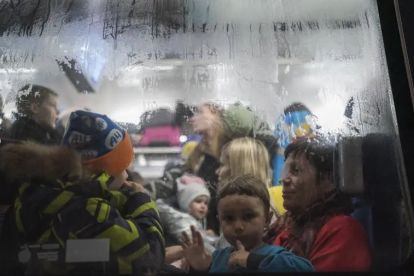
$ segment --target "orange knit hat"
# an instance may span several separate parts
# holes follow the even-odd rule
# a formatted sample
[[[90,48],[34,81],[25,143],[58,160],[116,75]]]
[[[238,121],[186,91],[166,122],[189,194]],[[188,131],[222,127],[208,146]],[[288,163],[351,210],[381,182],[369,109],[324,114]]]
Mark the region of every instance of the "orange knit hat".
[[[129,136],[126,131],[106,116],[86,111],[79,110],[71,113],[67,128],[62,141],[62,145],[67,145],[80,151],[84,165],[88,166],[97,170],[101,170],[106,172],[112,176],[116,176],[123,172],[130,164],[134,158],[133,146]]]

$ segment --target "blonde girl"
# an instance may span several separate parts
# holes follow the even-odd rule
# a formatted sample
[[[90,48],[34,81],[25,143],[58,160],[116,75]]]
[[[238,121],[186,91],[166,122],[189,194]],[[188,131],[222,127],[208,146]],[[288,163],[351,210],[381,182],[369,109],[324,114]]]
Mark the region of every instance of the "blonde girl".
[[[221,229],[217,219],[216,196],[216,191],[218,187],[218,179],[215,173],[220,166],[219,159],[224,145],[234,139],[242,137],[253,137],[264,142],[268,150],[273,157],[276,151],[277,145],[277,141],[266,123],[256,116],[254,112],[248,108],[238,103],[230,105],[225,108],[215,103],[206,103],[199,107],[196,113],[190,120],[195,132],[201,134],[203,139],[198,145],[191,156],[188,161],[187,166],[183,166],[185,170],[177,169],[166,171],[163,177],[149,183],[145,187],[154,199],[173,198],[177,191],[177,179],[187,172],[190,172],[203,179],[209,189],[212,199],[210,203],[207,218],[208,229],[212,229],[216,233]]]
[[[244,137],[233,140],[224,146],[220,158],[220,168],[216,171],[220,183],[232,177],[250,174],[254,175],[260,178],[268,187],[270,190],[272,183],[272,172],[269,165],[269,156],[268,151],[261,141],[247,137]],[[279,208],[284,205],[281,202],[276,204],[272,198],[271,206],[276,217],[278,217],[286,210]]]

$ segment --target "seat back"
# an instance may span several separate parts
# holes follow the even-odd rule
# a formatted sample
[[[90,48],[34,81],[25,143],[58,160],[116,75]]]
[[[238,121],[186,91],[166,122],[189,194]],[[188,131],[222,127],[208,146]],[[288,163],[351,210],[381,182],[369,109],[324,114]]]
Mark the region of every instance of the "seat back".
[[[355,218],[364,226],[370,237],[371,252],[372,260],[372,270],[377,271],[387,270],[398,266],[401,262],[402,216],[401,218],[402,204],[402,190],[400,185],[401,181],[399,166],[396,149],[395,138],[384,134],[369,134],[363,137],[355,137],[345,138],[346,142],[341,144],[341,140],[338,144],[338,157],[337,162],[338,186],[342,192],[349,194],[354,196],[355,212],[351,215]],[[359,154],[362,164],[352,164],[349,162],[354,162]],[[358,146],[360,151],[358,154]]]

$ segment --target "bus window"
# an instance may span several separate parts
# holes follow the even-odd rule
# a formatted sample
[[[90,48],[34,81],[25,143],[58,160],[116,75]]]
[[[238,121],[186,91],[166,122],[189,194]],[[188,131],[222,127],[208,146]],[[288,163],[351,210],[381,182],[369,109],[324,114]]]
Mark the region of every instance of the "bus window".
[[[185,0],[89,1],[75,0],[43,1],[3,1],[0,5],[0,91],[2,99],[0,138],[8,138],[15,142],[30,140],[48,146],[61,144],[64,131],[57,132],[55,123],[62,119],[60,112],[74,106],[86,106],[94,113],[104,114],[113,121],[132,126],[135,159],[130,167],[147,180],[162,178],[166,163],[180,154],[182,144],[191,139],[195,131],[189,117],[201,111],[204,103],[221,116],[230,104],[241,103],[256,114],[255,122],[262,120],[267,132],[279,140],[271,161],[272,170],[282,170],[284,159],[284,149],[299,136],[323,135],[338,144],[347,139],[362,139],[356,162],[345,168],[344,174],[361,173],[356,194],[351,194],[356,209],[352,216],[362,224],[369,236],[373,270],[383,270],[402,264],[413,251],[413,220],[407,182],[403,165],[394,105],[385,55],[377,4],[371,0]],[[61,254],[43,255],[23,240],[17,240],[15,248],[8,242],[10,259],[5,262],[26,271],[27,267],[41,269],[30,273],[45,272],[40,260],[27,257],[38,253],[50,262],[61,261],[65,271],[69,270]],[[144,138],[145,129],[175,122],[180,121],[182,129],[174,132],[175,142],[154,144]],[[3,190],[10,192],[0,204],[2,219],[15,215],[9,207],[19,193],[1,181]],[[90,269],[96,269],[96,262],[111,262],[114,258],[102,255],[108,248],[99,252],[87,251],[92,246],[85,246],[84,263],[91,263]],[[217,184],[216,169],[220,166],[218,157],[211,153],[212,166],[208,182]],[[53,215],[47,223],[39,219],[40,227],[33,230],[32,243],[39,242],[44,227],[53,221]],[[178,114],[186,119],[175,117],[177,102],[186,104]],[[292,109],[298,102],[307,109]],[[152,133],[154,137],[161,137],[166,131]],[[95,253],[104,259],[87,258]],[[32,208],[42,213],[44,205]],[[278,190],[279,178],[272,182]],[[363,170],[356,169],[354,164],[361,164]],[[75,239],[73,232],[65,238]],[[6,237],[2,234],[2,241],[11,241]],[[70,256],[70,260],[79,260],[77,256]],[[32,221],[21,223],[28,227]],[[109,245],[103,242],[99,248]],[[150,114],[157,109],[156,116]]]

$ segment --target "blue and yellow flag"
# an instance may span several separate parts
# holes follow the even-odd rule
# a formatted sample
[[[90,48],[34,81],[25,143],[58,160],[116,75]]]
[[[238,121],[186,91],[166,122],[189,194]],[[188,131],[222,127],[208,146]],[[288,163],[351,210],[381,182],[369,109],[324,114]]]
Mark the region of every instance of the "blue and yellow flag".
[[[280,185],[279,181],[282,176],[282,170],[284,163],[284,151],[287,146],[298,138],[301,137],[313,137],[315,134],[315,129],[313,121],[313,115],[308,111],[295,111],[282,115],[277,122],[275,131],[275,135],[278,140],[279,148],[274,160],[273,177],[273,185],[278,186]]]

